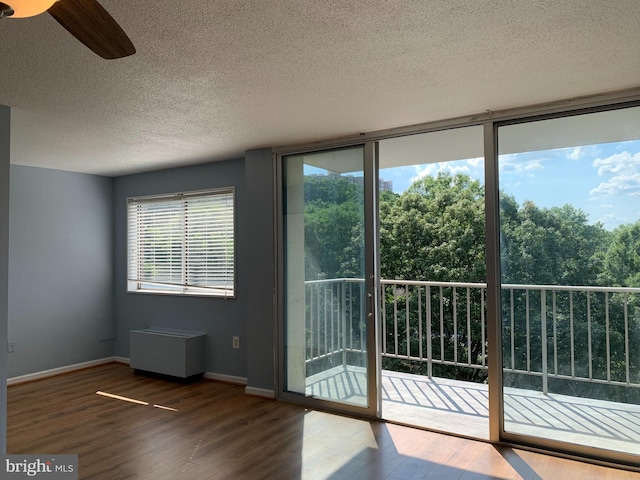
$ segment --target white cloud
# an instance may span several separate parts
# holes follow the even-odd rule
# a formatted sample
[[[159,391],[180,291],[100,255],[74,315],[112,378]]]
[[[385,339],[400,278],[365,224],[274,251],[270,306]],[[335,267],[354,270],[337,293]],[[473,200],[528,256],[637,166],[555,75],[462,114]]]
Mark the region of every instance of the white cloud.
[[[598,221],[604,224],[606,228],[612,229],[620,225],[628,222],[629,220],[628,218],[619,216],[615,214],[607,214],[598,219]]]
[[[482,167],[484,164],[484,157],[477,157],[475,158],[474,158],[466,160],[468,164],[472,166],[473,167]]]
[[[415,165],[414,168],[416,175],[411,178],[410,183],[411,183],[426,176],[434,175],[436,171],[436,164],[428,164],[426,165]]]
[[[590,195],[613,195],[617,194],[640,195],[640,152],[633,154],[625,151],[610,156],[604,159],[598,158],[593,162],[593,166],[597,168],[598,175],[604,177],[610,177],[590,191]]]
[[[628,146],[632,146],[637,145],[637,140],[624,140],[626,141],[621,141],[616,143],[615,149],[618,150],[623,150],[627,148]]]
[[[579,146],[571,148],[564,149],[569,152],[566,156],[567,159],[574,160],[580,160],[586,158],[592,158],[599,154],[601,149],[596,145],[591,145],[587,146]]]
[[[537,161],[531,161],[525,164],[524,166],[524,170],[527,171],[542,169],[544,168],[540,161],[535,160]]]
[[[601,221],[605,222],[606,221],[611,221],[613,220],[623,222],[627,221],[627,218],[618,216],[619,215],[613,214],[607,214],[601,217]]]
[[[574,148],[573,148],[569,154],[566,157],[572,160],[577,160],[581,158],[582,157],[583,147],[579,146]]]
[[[470,168],[466,165],[455,162],[445,162],[441,163],[437,163],[422,165],[415,165],[416,176],[415,176],[410,179],[410,184],[426,176],[434,176],[441,172],[447,172],[453,175],[460,173],[469,175],[471,172]]]
[[[460,173],[464,173],[469,174],[470,170],[468,166],[462,165],[457,165],[459,166],[454,165],[442,164],[442,169],[441,167],[440,171],[448,171],[454,174]]]
[[[614,154],[604,159],[599,158],[593,161],[593,167],[599,167],[598,173],[601,174],[611,171],[620,171],[621,169],[625,169],[636,172],[640,166],[640,152],[635,153],[633,155],[627,151]]]
[[[602,183],[590,191],[590,195],[613,195],[617,194],[640,195],[640,173],[628,176],[624,175],[617,175]]]
[[[532,172],[544,169],[544,162],[548,160],[547,158],[526,158],[525,154],[506,154],[501,156],[500,154],[499,161],[501,173],[510,174],[514,174],[524,176],[532,176]]]

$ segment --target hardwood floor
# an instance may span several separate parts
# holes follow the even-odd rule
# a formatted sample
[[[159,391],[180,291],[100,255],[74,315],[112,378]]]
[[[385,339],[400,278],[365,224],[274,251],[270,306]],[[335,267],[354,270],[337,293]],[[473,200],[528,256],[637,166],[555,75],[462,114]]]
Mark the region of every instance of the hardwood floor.
[[[126,365],[110,364],[8,388],[8,453],[79,454],[80,478],[113,480],[122,479],[185,480],[216,479],[450,479],[631,479],[640,480],[640,474],[567,460],[515,449],[499,448],[492,445],[390,424],[362,420],[310,410],[300,406],[243,395],[243,387],[203,380],[187,385],[134,374]]]

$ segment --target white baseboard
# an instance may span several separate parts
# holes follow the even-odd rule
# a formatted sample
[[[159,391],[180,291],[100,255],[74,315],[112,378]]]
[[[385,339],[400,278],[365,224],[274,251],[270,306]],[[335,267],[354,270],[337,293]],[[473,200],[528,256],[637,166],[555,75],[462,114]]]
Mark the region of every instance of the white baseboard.
[[[24,375],[10,378],[7,381],[7,386],[20,384],[45,378],[86,368],[115,362],[118,363],[129,365],[129,358],[115,356],[81,363],[47,370]],[[272,390],[247,386],[247,378],[216,373],[206,372],[203,376],[207,379],[245,386],[245,394],[264,398],[275,399],[275,392]]]
[[[245,389],[245,394],[248,395],[254,396],[271,399],[275,399],[275,392],[272,390],[254,387],[246,386]]]
[[[7,385],[14,385],[41,379],[86,368],[110,363],[114,362],[114,357],[109,357],[100,359],[62,367],[52,369],[19,376],[10,378],[7,381]]]
[[[242,377],[234,376],[223,374],[209,372],[205,372],[203,376],[207,379],[219,381],[234,384],[247,386],[247,377]]]
[[[272,390],[248,386],[247,385],[247,378],[245,377],[232,376],[218,373],[206,372],[203,376],[207,379],[228,383],[245,386],[244,394],[271,399],[275,399],[275,392]]]

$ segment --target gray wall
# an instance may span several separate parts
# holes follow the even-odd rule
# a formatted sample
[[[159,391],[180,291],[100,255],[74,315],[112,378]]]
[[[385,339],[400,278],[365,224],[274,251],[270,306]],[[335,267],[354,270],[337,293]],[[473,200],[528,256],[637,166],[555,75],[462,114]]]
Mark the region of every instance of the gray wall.
[[[113,309],[113,179],[104,177],[13,165],[10,170],[11,189],[10,202],[9,275],[9,341],[15,342],[15,352],[9,354],[9,377],[17,376],[113,356],[115,351]]]
[[[274,306],[275,284],[274,233],[274,187],[272,153],[270,149],[246,151],[245,162],[245,173],[248,207],[245,213],[246,230],[248,239],[247,260],[251,269],[251,274],[247,279],[247,337],[248,386],[268,390],[275,390],[275,356],[274,347],[275,343]]]
[[[0,348],[9,339],[15,343],[15,352],[7,356],[5,347],[0,349],[0,451],[4,453],[6,445],[6,376],[13,377],[113,356],[129,357],[129,330],[155,325],[208,332],[207,371],[247,379],[249,387],[268,390],[275,389],[273,301],[274,292],[273,223],[273,173],[270,149],[249,151],[243,159],[120,177],[116,179],[23,166],[9,166],[9,108],[0,106]],[[126,197],[212,188],[227,186],[236,187],[236,299],[170,296],[126,293]],[[240,336],[240,349],[232,349],[232,336]]]
[[[274,285],[273,230],[273,178],[271,150],[265,149],[247,152],[247,158],[120,177],[110,178],[13,165],[10,170],[11,185],[9,242],[8,325],[9,340],[15,343],[15,352],[8,355],[8,375],[14,377],[112,356],[129,357],[129,331],[154,325],[208,332],[206,371],[246,379],[250,387],[273,391],[275,384],[273,303]],[[127,197],[221,187],[234,186],[236,190],[236,298],[232,299],[144,294],[127,294],[126,289],[126,201]],[[240,336],[240,349],[232,349],[232,336]]]
[[[7,357],[6,348],[8,321],[8,274],[9,240],[9,191],[10,181],[9,177],[10,163],[10,108],[0,104],[0,454],[6,453],[6,399]]]
[[[129,330],[155,326],[208,332],[206,368],[208,372],[243,378],[247,378],[247,278],[254,273],[247,261],[247,239],[246,224],[243,220],[247,211],[244,159],[240,159],[119,177],[115,179],[115,282],[116,352],[117,356],[129,358]],[[234,186],[236,198],[236,299],[142,294],[126,293],[126,267],[127,259],[126,236],[126,201],[128,197],[205,189]],[[240,336],[240,349],[232,349],[232,336]]]

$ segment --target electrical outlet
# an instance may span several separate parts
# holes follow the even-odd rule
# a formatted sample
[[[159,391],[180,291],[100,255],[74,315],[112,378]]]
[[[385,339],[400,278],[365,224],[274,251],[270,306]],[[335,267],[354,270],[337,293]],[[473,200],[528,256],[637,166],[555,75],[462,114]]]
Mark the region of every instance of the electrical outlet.
[[[238,336],[233,336],[232,339],[232,347],[235,349],[239,349],[240,347],[240,340]]]
[[[11,341],[7,343],[7,352],[10,353],[14,353],[15,351],[15,343],[12,341]]]

